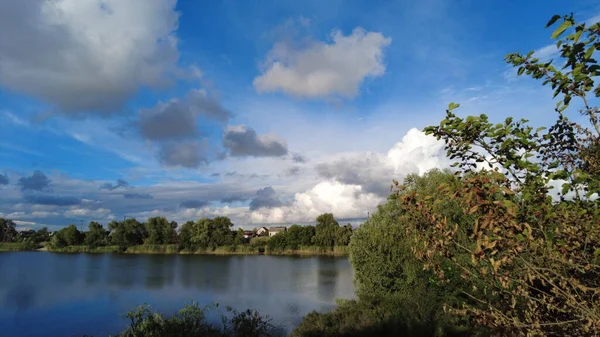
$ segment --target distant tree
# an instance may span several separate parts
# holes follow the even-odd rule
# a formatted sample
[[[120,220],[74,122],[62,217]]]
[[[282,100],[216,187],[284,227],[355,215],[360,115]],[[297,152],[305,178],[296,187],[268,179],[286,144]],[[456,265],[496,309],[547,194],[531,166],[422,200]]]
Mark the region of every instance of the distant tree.
[[[232,245],[234,242],[234,236],[230,228],[234,225],[228,217],[217,217],[213,219],[207,218],[202,218],[195,222],[187,221],[182,227],[180,235],[180,247],[190,250],[207,249],[214,249],[220,246]]]
[[[0,218],[0,242],[12,242],[16,241],[18,237],[18,233],[16,230],[16,225],[12,220]]]
[[[147,236],[147,234],[143,224],[132,218],[130,218],[123,221],[112,221],[109,225],[110,235],[112,244],[117,245],[122,248],[143,244],[144,240]]]
[[[173,242],[176,235],[175,230],[177,226],[177,222],[169,222],[166,218],[162,217],[154,217],[148,219],[144,225],[146,232],[148,236],[145,241],[146,244],[169,244]]]
[[[93,221],[89,223],[88,230],[85,237],[85,244],[91,248],[95,248],[101,246],[105,246],[107,243],[107,237],[105,228],[98,222]]]
[[[319,246],[324,247],[328,247],[333,250],[335,244],[338,237],[339,225],[332,213],[326,213],[318,216],[316,220],[314,243]]]
[[[50,232],[49,232],[47,227],[43,227],[35,232],[31,237],[32,242],[36,243],[34,244],[39,244],[43,242],[47,242],[50,241]]]
[[[194,245],[191,240],[195,224],[193,221],[186,221],[182,226],[179,233],[179,245],[180,249],[195,250]]]
[[[82,245],[84,239],[84,235],[77,229],[76,225],[72,224],[56,232],[53,238],[52,243],[54,247],[60,248],[68,246]]]
[[[234,236],[233,243],[236,245],[241,245],[245,243],[246,243],[246,239],[244,237],[244,231],[242,228],[238,228],[238,230],[234,232]]]
[[[277,235],[285,235],[286,242],[287,248],[292,249],[297,249],[301,246],[308,246],[312,244],[312,241],[315,234],[315,227],[310,225],[306,226],[302,226],[295,224],[290,226],[286,232]]]
[[[345,246],[349,245],[350,241],[353,231],[351,223],[346,225],[342,227],[339,227],[338,234],[336,241],[336,245]]]

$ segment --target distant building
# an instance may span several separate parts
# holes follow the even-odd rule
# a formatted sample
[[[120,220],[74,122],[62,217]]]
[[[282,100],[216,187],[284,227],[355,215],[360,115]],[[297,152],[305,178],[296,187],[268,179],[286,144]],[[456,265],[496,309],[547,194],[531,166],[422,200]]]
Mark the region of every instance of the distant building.
[[[246,239],[249,239],[255,236],[255,233],[252,231],[244,231],[244,235],[242,236]]]
[[[20,234],[22,238],[27,238],[36,233],[35,232],[35,231],[31,229],[26,229],[28,230],[24,230],[20,231]]]
[[[287,227],[279,226],[281,227],[270,227],[268,230],[269,237],[273,236],[282,232],[286,232],[287,231]]]
[[[269,234],[269,230],[265,227],[261,227],[256,231],[256,235],[259,236],[265,236]]]

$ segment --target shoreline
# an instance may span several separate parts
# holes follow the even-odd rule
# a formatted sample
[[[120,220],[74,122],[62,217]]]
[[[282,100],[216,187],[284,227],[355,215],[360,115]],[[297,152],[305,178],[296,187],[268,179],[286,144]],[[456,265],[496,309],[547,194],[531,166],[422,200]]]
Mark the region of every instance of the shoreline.
[[[278,251],[273,251],[260,247],[248,247],[244,246],[236,247],[218,247],[213,250],[200,250],[194,251],[178,250],[175,245],[131,246],[122,251],[116,246],[107,246],[92,248],[85,246],[71,246],[55,249],[51,249],[47,247],[43,247],[35,249],[30,249],[18,244],[5,245],[7,244],[0,244],[0,252],[17,252],[21,251],[42,252],[76,254],[123,254],[168,255],[258,255],[281,256],[321,256],[344,257],[348,256],[348,247],[335,247],[333,251],[314,246],[304,247],[295,250],[289,249]],[[259,248],[263,249],[261,252]]]

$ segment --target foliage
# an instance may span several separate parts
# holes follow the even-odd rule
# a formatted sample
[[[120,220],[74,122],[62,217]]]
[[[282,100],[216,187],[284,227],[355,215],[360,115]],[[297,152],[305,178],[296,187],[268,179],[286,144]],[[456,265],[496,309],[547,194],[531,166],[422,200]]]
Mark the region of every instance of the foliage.
[[[143,224],[132,218],[128,218],[123,221],[113,221],[109,223],[110,239],[111,244],[116,245],[124,249],[130,246],[141,245],[147,237],[147,233]]]
[[[46,242],[50,241],[50,232],[49,232],[47,227],[43,227],[35,232],[27,239],[30,240],[35,244],[38,245],[44,242]]]
[[[148,219],[144,224],[147,235],[147,237],[145,240],[145,244],[169,244],[174,243],[177,234],[176,234],[175,230],[177,227],[177,223],[173,221],[174,222],[169,222],[166,218],[162,217],[154,217]]]
[[[317,223],[315,227],[315,235],[313,241],[316,245],[324,247],[330,247],[332,250],[336,243],[336,239],[338,239],[339,229],[339,224],[331,213],[320,214],[316,219]]]
[[[342,227],[339,227],[336,239],[336,245],[342,246],[346,246],[350,244],[350,240],[352,236],[353,232],[352,225],[348,224]]]
[[[344,336],[348,337],[375,336],[474,336],[481,335],[474,331],[470,331],[459,328],[449,328],[444,331],[435,326],[414,319],[410,314],[410,310],[404,311],[398,310],[399,304],[392,300],[370,300],[363,299],[359,300],[341,300],[333,311],[326,313],[319,313],[314,311],[305,316],[299,325],[292,333],[291,337],[337,337]],[[415,303],[420,303],[420,299],[415,299]]]
[[[257,337],[273,335],[274,328],[271,324],[269,318],[260,316],[258,312],[251,310],[240,312],[227,308],[232,317],[221,315],[221,325],[208,322],[206,317],[209,310],[215,307],[208,306],[202,308],[194,301],[191,305],[187,305],[175,315],[168,318],[151,311],[149,305],[143,305],[125,315],[130,323],[126,330],[117,335],[121,337],[157,337],[170,336],[174,337],[221,336]]]
[[[229,218],[225,217],[217,217],[212,219],[206,218],[202,218],[195,222],[188,221],[182,226],[180,243],[182,247],[188,250],[193,251],[201,249],[208,249],[213,250],[217,247],[233,244],[235,233],[232,233],[231,228],[233,224]]]
[[[14,242],[16,241],[18,237],[18,233],[16,230],[16,225],[13,221],[8,219],[0,218],[0,242]]]
[[[85,244],[91,248],[95,248],[101,246],[105,246],[108,240],[107,236],[107,232],[103,226],[97,222],[91,221],[88,227],[88,231],[85,236]]]
[[[446,118],[438,126],[425,128],[427,133],[445,141],[448,154],[464,174],[457,189],[444,183],[439,190],[445,198],[457,204],[463,216],[456,218],[446,216],[439,211],[439,199],[397,185],[398,198],[406,215],[403,221],[407,235],[413,243],[412,252],[436,278],[440,285],[457,284],[452,275],[459,269],[462,279],[457,287],[465,298],[460,305],[447,304],[448,312],[469,317],[492,330],[494,334],[517,335],[546,335],[551,334],[590,335],[600,330],[600,310],[597,299],[600,288],[600,222],[599,199],[593,194],[599,190],[598,161],[598,108],[590,105],[590,93],[600,98],[600,86],[594,87],[594,78],[598,76],[600,68],[592,56],[599,49],[600,23],[589,26],[575,23],[572,16],[565,16],[551,37],[558,38],[567,32],[566,38],[556,43],[561,49],[560,56],[566,61],[561,71],[549,63],[542,63],[531,54],[508,54],[506,61],[517,67],[519,74],[526,74],[550,84],[556,96],[562,97],[556,108],[558,115],[556,123],[546,131],[529,126],[527,120],[515,121],[509,117],[501,124],[490,123],[485,115],[463,119],[454,114],[457,104],[450,104]],[[588,118],[591,129],[570,121],[565,113],[573,97],[582,100],[581,114]],[[558,198],[553,198],[551,185],[563,184]],[[553,16],[548,26],[555,24],[561,17]],[[479,171],[482,164],[492,171]],[[475,221],[460,221],[471,216]]]
[[[450,317],[442,311],[444,303],[457,303],[458,297],[457,284],[447,285],[440,284],[432,280],[432,273],[423,270],[423,263],[412,254],[412,237],[407,235],[406,228],[412,225],[408,223],[412,220],[396,195],[392,195],[386,204],[379,206],[377,211],[354,232],[350,246],[350,260],[354,269],[356,289],[359,300],[370,302],[374,299],[381,301],[386,300],[386,304],[396,313],[406,318],[411,317],[410,323],[432,327],[439,331],[453,330],[457,326],[466,324]],[[437,186],[445,183],[455,187],[459,179],[449,171],[432,170],[422,176],[410,175],[404,180],[405,190],[425,195],[438,201],[437,212],[443,216],[455,219],[461,223],[469,223],[469,219],[460,217],[458,205],[437,191]],[[449,276],[455,281],[459,281],[459,273]]]
[[[80,232],[74,224],[72,224],[63,228],[55,233],[53,237],[51,242],[53,247],[60,248],[68,246],[74,246],[82,244],[84,239],[84,235]]]

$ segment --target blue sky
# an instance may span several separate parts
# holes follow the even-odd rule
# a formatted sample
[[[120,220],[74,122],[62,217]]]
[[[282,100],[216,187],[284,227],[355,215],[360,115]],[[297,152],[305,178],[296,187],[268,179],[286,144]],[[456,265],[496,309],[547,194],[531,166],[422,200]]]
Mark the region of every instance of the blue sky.
[[[59,226],[95,220],[105,223],[125,216],[146,217],[162,215],[181,222],[205,216],[228,215],[239,225],[250,227],[264,223],[308,222],[324,211],[343,219],[362,218],[384,200],[391,179],[448,165],[441,145],[418,131],[425,126],[438,123],[449,101],[462,103],[461,114],[485,113],[498,120],[510,115],[529,118],[534,124],[545,124],[554,106],[548,89],[529,79],[516,77],[502,59],[510,52],[537,50],[538,54],[552,58],[550,31],[543,28],[552,15],[573,12],[578,20],[600,19],[600,6],[594,1],[441,1],[307,1],[76,0],[34,1],[0,3],[0,164],[0,216],[16,219],[22,227]]]

